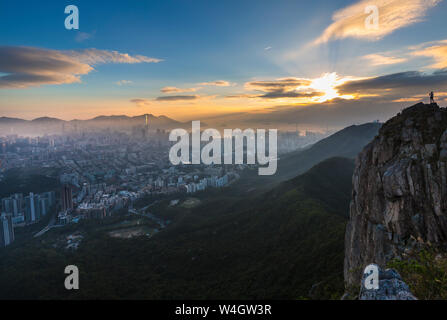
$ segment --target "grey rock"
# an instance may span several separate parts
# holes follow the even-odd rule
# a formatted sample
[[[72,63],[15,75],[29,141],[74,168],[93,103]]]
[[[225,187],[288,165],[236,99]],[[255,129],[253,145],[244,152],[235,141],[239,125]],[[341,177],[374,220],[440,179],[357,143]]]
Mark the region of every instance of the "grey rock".
[[[345,236],[345,250],[344,273],[346,287],[355,287],[361,279],[364,268],[373,260],[382,268],[392,259],[403,257],[415,247],[420,248],[429,243],[433,245],[447,245],[447,171],[443,156],[447,160],[446,148],[437,153],[437,147],[447,142],[447,109],[432,105],[425,105],[421,103],[406,109],[383,125],[378,135],[357,157],[353,180],[353,187],[350,214]]]
[[[360,300],[418,300],[411,292],[407,284],[403,281],[401,277],[397,271],[393,269],[389,269],[383,270],[379,267],[379,285],[378,289],[368,289],[364,286],[365,282],[366,275],[363,276],[361,285],[361,289],[359,297]]]

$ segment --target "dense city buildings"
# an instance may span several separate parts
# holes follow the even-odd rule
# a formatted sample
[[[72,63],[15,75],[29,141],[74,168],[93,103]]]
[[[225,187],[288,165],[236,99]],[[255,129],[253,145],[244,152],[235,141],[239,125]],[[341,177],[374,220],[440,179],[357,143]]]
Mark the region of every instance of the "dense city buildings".
[[[25,196],[21,193],[14,194],[9,197],[1,199],[1,212],[11,216],[13,223],[17,225],[23,223],[32,223],[36,222],[49,213],[56,203],[56,195],[54,191],[50,191],[39,194],[36,194],[32,192]]]
[[[47,188],[44,193],[32,192],[26,194],[16,193],[2,199],[1,212],[10,215],[14,225],[19,226],[38,222],[52,210],[51,214],[55,214],[55,223],[60,224],[76,222],[80,219],[101,218],[111,215],[119,210],[131,209],[135,200],[148,196],[158,197],[179,193],[191,194],[204,191],[210,188],[222,188],[239,179],[240,172],[251,165],[172,165],[168,159],[169,149],[173,143],[168,140],[169,131],[162,129],[150,129],[149,117],[141,117],[141,125],[134,125],[126,129],[119,129],[111,127],[99,127],[94,130],[82,130],[75,124],[68,125],[63,122],[60,133],[23,137],[16,134],[10,134],[0,138],[0,182],[10,169],[24,170],[36,168],[38,173],[43,170],[50,170],[49,178],[53,179],[58,187]],[[309,145],[320,139],[324,134],[309,132],[297,132],[280,132],[278,136],[278,148],[280,153],[286,153]]]

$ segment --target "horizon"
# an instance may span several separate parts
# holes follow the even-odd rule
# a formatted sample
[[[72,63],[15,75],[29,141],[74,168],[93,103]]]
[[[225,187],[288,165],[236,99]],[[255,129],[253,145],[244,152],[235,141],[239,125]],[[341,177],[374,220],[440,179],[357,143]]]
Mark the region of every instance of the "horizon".
[[[150,113],[145,113],[141,114],[134,115],[124,114],[99,114],[92,117],[83,119],[77,118],[67,119],[49,116],[47,115],[42,115],[35,118],[17,117],[0,116],[0,119],[6,119],[19,120],[32,121],[45,118],[64,121],[66,122],[75,121],[87,121],[102,117],[119,117],[136,118],[144,116],[152,116],[158,118],[163,117],[179,122],[183,123],[187,123],[193,121],[195,121],[194,118],[189,119],[185,121],[180,121],[172,117],[167,116],[163,114],[158,115]],[[422,100],[411,105],[407,105],[401,109],[405,109],[418,104],[422,103],[427,104]],[[378,120],[373,120],[365,122],[363,123],[370,123]],[[440,106],[440,108],[447,108],[445,107]]]
[[[168,118],[172,120],[176,120],[170,117],[168,117],[164,115],[156,115],[149,113],[143,113],[145,114],[134,115],[134,116],[122,114],[110,114],[112,115],[101,114],[94,116],[91,118],[80,119],[76,118],[72,119],[64,119],[56,117],[53,117],[45,115],[34,118],[23,118],[11,117],[1,116],[0,119],[12,119],[30,121],[47,118],[50,119],[59,120],[68,122],[73,121],[84,121],[93,120],[97,118],[104,117],[122,117],[135,118],[143,116],[152,116],[157,118],[164,117]]]

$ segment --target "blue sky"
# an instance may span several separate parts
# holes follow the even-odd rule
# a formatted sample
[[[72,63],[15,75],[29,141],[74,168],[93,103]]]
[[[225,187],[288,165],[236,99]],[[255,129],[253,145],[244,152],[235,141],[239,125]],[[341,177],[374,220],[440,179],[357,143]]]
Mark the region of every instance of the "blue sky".
[[[166,115],[183,120],[234,113],[248,113],[265,117],[268,110],[289,109],[301,112],[320,104],[352,104],[354,99],[360,105],[373,97],[377,103],[388,103],[395,111],[399,99],[410,99],[409,92],[393,87],[393,95],[384,101],[383,95],[365,88],[366,93],[328,94],[332,87],[343,85],[347,81],[362,81],[366,78],[383,76],[411,71],[420,71],[427,75],[444,68],[443,61],[447,6],[446,1],[434,0],[391,1],[391,6],[383,0],[370,2],[378,5],[380,30],[374,33],[362,33],[362,20],[350,21],[349,15],[354,14],[363,19],[365,1],[280,1],[251,0],[225,1],[207,1],[165,0],[158,1],[0,1],[0,45],[6,57],[11,57],[16,48],[27,47],[36,50],[31,57],[62,54],[91,67],[90,71],[70,71],[67,78],[61,79],[61,71],[57,70],[58,80],[21,83],[4,78],[0,82],[0,116],[30,118],[46,115],[67,119],[91,117],[100,114],[141,114],[147,112]],[[316,88],[305,85],[291,87],[280,82],[280,92],[277,83],[264,84],[284,78],[304,79],[310,81],[323,77],[330,88]],[[80,27],[78,31],[64,29],[65,5],[77,5],[80,13]],[[104,55],[112,51],[132,57],[141,56],[163,60],[159,62],[119,62],[114,58],[103,60]],[[13,62],[24,65],[23,61],[9,61],[0,63],[0,75],[14,74]],[[85,51],[96,49],[94,62],[85,61]],[[344,16],[333,29],[329,30],[334,23],[333,16],[341,10]],[[317,44],[313,43],[326,31],[328,38]],[[422,95],[428,88],[422,87],[410,93]],[[160,92],[164,87],[176,87],[178,91]],[[384,104],[377,117],[387,117],[389,113],[383,113]],[[366,110],[363,119],[371,117],[371,110]],[[225,85],[212,85],[217,80],[224,81]],[[47,75],[55,70],[39,70]],[[323,76],[335,72],[337,77]],[[175,97],[171,99],[158,98],[167,96]]]

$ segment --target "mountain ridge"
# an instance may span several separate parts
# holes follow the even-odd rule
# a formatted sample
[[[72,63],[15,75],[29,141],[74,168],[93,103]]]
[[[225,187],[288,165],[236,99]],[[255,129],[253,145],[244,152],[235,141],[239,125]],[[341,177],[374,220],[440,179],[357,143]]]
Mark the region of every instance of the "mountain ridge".
[[[379,134],[357,157],[353,180],[352,202],[350,208],[350,217],[345,236],[345,256],[344,277],[348,291],[359,285],[363,270],[369,263],[375,263],[383,268],[395,259],[402,261],[423,249],[441,249],[445,251],[447,247],[447,182],[446,178],[447,166],[447,108],[441,108],[436,104],[427,104],[419,103],[406,109],[386,122],[380,130]]]
[[[53,117],[43,116],[35,118],[28,120],[20,118],[10,117],[0,117],[0,124],[7,122],[15,122],[13,121],[21,122],[25,122],[46,121],[44,120],[51,121],[56,121],[69,123],[74,121],[81,122],[87,121],[104,120],[111,120],[119,118],[128,120],[145,118],[146,115],[150,118],[163,119],[175,122],[180,123],[179,121],[175,120],[164,115],[156,116],[152,114],[142,114],[142,115],[133,116],[121,115],[101,115],[88,119],[77,119],[65,120]]]

